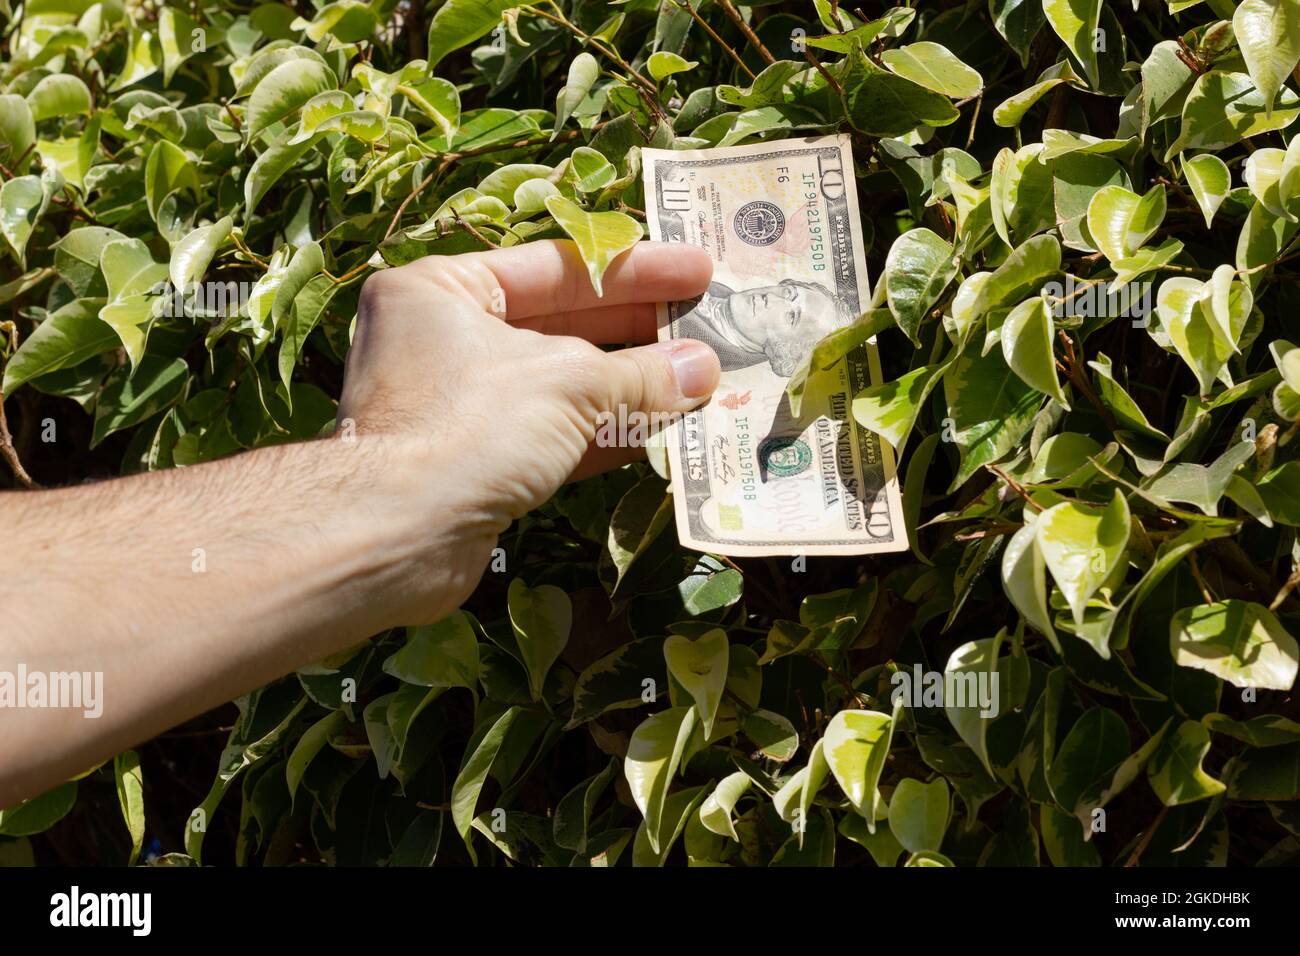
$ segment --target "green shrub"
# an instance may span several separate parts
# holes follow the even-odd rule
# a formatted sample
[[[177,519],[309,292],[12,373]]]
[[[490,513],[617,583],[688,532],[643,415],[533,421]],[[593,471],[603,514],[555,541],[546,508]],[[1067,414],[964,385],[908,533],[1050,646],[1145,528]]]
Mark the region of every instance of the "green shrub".
[[[1293,0],[1115,3],[1087,0],[924,2],[866,23],[832,0],[697,0],[699,22],[675,0],[476,0],[229,4],[29,0],[22,12],[1,0],[9,47],[0,72],[4,336],[5,482],[51,484],[197,463],[330,430],[360,284],[371,270],[416,259],[563,235],[537,198],[555,189],[583,206],[643,218],[638,147],[706,147],[836,131],[852,133],[876,300],[861,320],[877,331],[887,382],[858,396],[853,414],[898,447],[912,553],[871,559],[717,559],[678,547],[662,480],[645,464],[572,485],[512,529],[466,611],[440,623],[391,633],[245,697],[241,702],[0,816],[0,860],[126,861],[155,839],[165,862],[633,864],[1249,864],[1296,860],[1300,727],[1295,718],[1300,397],[1297,249],[1300,226],[1300,99],[1289,83],[1300,49],[1300,4]],[[988,708],[939,706],[943,674],[995,692]],[[202,281],[208,297],[198,304],[158,292]],[[915,707],[893,705],[901,674],[916,684]],[[224,754],[211,731],[235,719]]]

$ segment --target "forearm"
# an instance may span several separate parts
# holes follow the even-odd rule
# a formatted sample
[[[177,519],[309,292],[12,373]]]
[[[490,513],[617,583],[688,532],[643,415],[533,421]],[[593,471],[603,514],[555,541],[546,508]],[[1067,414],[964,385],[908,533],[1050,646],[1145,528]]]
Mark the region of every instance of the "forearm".
[[[261,450],[214,464],[76,488],[0,496],[0,522],[6,542],[0,553],[0,674],[102,673],[102,715],[86,718],[82,709],[0,707],[0,808],[26,798],[186,719],[390,626],[405,622],[403,613],[428,619],[451,611],[481,570],[474,556],[490,549],[493,530],[483,518],[439,508],[432,474],[418,475],[387,460],[392,450],[381,442],[328,440]]]

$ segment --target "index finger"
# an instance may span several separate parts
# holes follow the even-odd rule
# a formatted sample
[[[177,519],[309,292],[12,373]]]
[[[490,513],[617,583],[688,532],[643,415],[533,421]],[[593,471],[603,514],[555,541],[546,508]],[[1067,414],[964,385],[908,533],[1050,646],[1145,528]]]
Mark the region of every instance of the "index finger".
[[[463,254],[445,259],[438,265],[456,270],[485,310],[503,316],[509,321],[625,304],[685,300],[706,291],[713,271],[712,257],[703,249],[678,243],[640,242],[611,262],[602,279],[604,295],[598,298],[576,245],[571,240],[547,240],[496,250]]]

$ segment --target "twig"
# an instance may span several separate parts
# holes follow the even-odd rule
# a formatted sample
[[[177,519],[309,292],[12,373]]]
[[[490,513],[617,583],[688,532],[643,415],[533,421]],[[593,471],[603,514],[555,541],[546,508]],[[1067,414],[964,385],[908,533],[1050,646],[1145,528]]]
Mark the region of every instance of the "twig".
[[[1069,380],[1097,411],[1108,428],[1113,432],[1118,429],[1119,425],[1113,414],[1101,401],[1088,379],[1086,372],[1079,362],[1075,353],[1072,340],[1066,332],[1060,331],[1059,336],[1063,344],[1064,362],[1058,362],[1059,367],[1065,372]]]
[[[741,15],[731,0],[716,0],[724,12],[738,28],[750,44],[769,65],[774,64],[776,61],[757,35]]]
[[[1189,564],[1189,568],[1196,583],[1204,599],[1206,604],[1215,604],[1215,599],[1203,577],[1194,551],[1188,553]]]
[[[986,465],[985,467],[996,475],[1029,505],[1033,507],[1036,511],[1042,511],[1043,507],[1038,502],[1034,501],[1025,488],[1017,481],[996,465]]]
[[[770,604],[773,610],[779,613],[785,608],[782,602],[754,577],[747,577],[742,569],[730,558],[724,555],[715,555],[718,561],[736,571],[742,576],[742,588],[748,584],[752,584]]]
[[[973,143],[978,119],[981,111],[983,99],[983,90],[976,99],[965,149],[969,151]]]
[[[373,266],[367,261],[360,264],[342,275],[335,277],[326,270],[322,270],[323,274],[333,282],[338,285],[344,284],[363,273]]]
[[[729,45],[720,36],[699,14],[688,2],[684,3],[680,0],[671,0],[676,6],[689,14],[709,35],[737,64],[751,80],[756,79],[756,75],[744,62],[738,53]]]
[[[1300,567],[1298,567],[1282,586],[1269,606],[1270,611],[1277,611],[1288,598],[1291,593],[1300,583]]]
[[[1163,821],[1169,810],[1168,806],[1163,806],[1124,865],[1124,868],[1135,867],[1151,841],[1156,831]]]
[[[444,157],[437,167],[425,177],[421,181],[402,201],[391,220],[383,238],[388,239],[396,229],[408,205],[436,178],[449,167],[450,161]]]
[[[461,217],[459,211],[453,210],[453,216],[458,225],[464,228],[471,235],[479,241],[490,248],[496,249],[500,248],[499,244],[489,239],[480,232],[470,223]]]
[[[24,467],[14,446],[4,410],[4,394],[0,391],[0,457],[4,458],[15,478],[21,486],[29,490],[38,489],[40,485],[32,479]]]
[[[1231,566],[1231,570],[1239,577],[1245,580],[1257,594],[1264,598],[1276,588],[1274,580],[1258,566],[1233,538],[1226,537],[1215,539],[1207,543],[1208,549],[1217,557]],[[1295,595],[1288,593],[1282,596],[1282,603],[1276,606],[1296,605]]]
[[[806,60],[817,69],[831,87],[842,97],[844,93],[843,87],[815,56],[805,48],[803,54]]]
[[[621,69],[625,71],[641,85],[653,93],[658,91],[655,85],[627,62],[618,52],[584,31],[561,14],[557,5],[557,14],[551,14],[537,7],[528,7],[527,11],[571,31],[582,42],[591,46]]]

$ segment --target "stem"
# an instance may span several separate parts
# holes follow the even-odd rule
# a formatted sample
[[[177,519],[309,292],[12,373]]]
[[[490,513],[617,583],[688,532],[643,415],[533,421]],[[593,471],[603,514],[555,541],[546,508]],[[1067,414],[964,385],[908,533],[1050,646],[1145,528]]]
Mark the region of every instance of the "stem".
[[[1065,360],[1057,364],[1067,375],[1068,379],[1097,411],[1109,429],[1113,432],[1118,429],[1118,423],[1113,414],[1102,402],[1094,390],[1083,367],[1079,362],[1074,350],[1072,341],[1066,332],[1062,331],[1058,334],[1062,340]]]
[[[613,49],[584,31],[565,17],[556,5],[556,14],[549,13],[537,7],[527,8],[530,12],[570,31],[582,42],[591,46],[621,69],[625,71],[643,87],[653,93],[658,93],[655,85],[629,64]]]
[[[806,49],[802,52],[806,60],[817,69],[827,82],[837,93],[842,98],[844,95],[843,87],[816,57]]]
[[[1168,806],[1162,806],[1156,817],[1124,865],[1124,868],[1135,867],[1138,863],[1158,828],[1165,818],[1169,810]]]
[[[744,62],[737,52],[723,40],[719,34],[710,26],[688,2],[684,3],[680,0],[671,0],[676,6],[689,14],[709,35],[736,63],[745,74],[752,80],[756,79],[756,75]]]
[[[996,465],[986,465],[985,467],[995,474],[1029,505],[1033,507],[1036,511],[1042,511],[1043,507],[1031,498],[1026,489],[1017,481]]]
[[[741,15],[731,0],[716,0],[724,12],[738,28],[749,43],[769,65],[774,64],[776,61],[757,35]]]
[[[4,410],[4,394],[0,391],[0,457],[4,458],[15,478],[22,487],[31,490],[41,487],[30,476],[23,465],[14,446]]]

